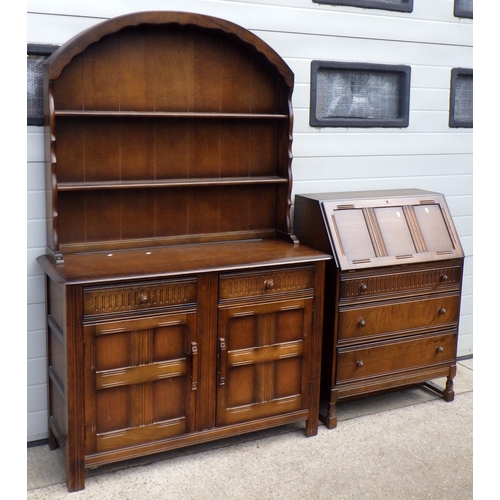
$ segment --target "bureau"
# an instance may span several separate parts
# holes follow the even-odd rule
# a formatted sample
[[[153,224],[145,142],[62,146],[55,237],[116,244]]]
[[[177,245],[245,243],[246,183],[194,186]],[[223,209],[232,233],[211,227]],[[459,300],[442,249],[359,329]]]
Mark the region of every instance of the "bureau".
[[[47,251],[37,259],[46,274],[49,429],[49,447],[61,446],[65,454],[67,487],[71,491],[84,489],[87,468],[285,424],[303,421],[307,437],[318,433],[322,319],[325,267],[330,255],[301,244],[290,229],[293,72],[274,51],[255,35],[228,21],[201,15],[167,11],[135,13],[104,21],[71,39],[54,53],[44,65],[46,178],[47,188]]]
[[[336,426],[336,402],[351,398],[372,395],[383,391],[422,383],[439,392],[447,402],[454,399],[453,380],[456,373],[456,360],[463,266],[463,252],[445,200],[441,194],[416,189],[297,195],[295,201],[294,232],[301,241],[331,254],[335,258],[327,264],[325,301],[322,370],[322,419],[330,429]],[[447,379],[444,387],[439,387],[432,380],[443,377]]]

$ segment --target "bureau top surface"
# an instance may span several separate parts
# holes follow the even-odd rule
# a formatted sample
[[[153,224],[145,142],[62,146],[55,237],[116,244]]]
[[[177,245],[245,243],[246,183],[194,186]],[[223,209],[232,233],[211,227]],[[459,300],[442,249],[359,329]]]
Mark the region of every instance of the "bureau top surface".
[[[334,201],[347,200],[351,201],[356,200],[373,200],[390,198],[388,199],[400,198],[434,196],[442,196],[441,193],[413,188],[406,189],[376,190],[339,192],[311,193],[296,195],[304,198],[308,198],[320,201]]]
[[[42,255],[37,260],[47,275],[57,283],[66,284],[79,284],[147,278],[153,278],[200,273],[248,269],[259,267],[300,264],[331,259],[330,255],[300,244],[292,244],[279,240],[259,240],[174,246],[64,255],[64,263],[56,264],[50,256]]]
[[[324,249],[328,245],[340,269],[349,270],[463,258],[463,251],[448,207],[443,194],[417,189],[402,189],[396,190],[363,191],[338,193],[321,193],[295,197],[295,230],[298,238],[307,244],[316,239],[322,243],[317,247]],[[307,219],[318,219],[313,222]]]

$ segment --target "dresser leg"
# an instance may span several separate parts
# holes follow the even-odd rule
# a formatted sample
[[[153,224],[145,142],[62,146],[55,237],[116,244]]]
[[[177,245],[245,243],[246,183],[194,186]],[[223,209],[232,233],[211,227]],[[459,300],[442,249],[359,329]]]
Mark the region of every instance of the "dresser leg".
[[[53,432],[51,428],[49,426],[49,430],[48,445],[50,450],[55,450],[59,445],[54,433]]]
[[[73,492],[83,490],[85,487],[85,468],[78,465],[79,464],[72,463],[69,459],[66,463],[66,478],[67,488],[69,492]]]
[[[316,414],[314,417],[310,417],[306,422],[305,436],[307,437],[311,437],[317,435],[318,431],[318,417]]]

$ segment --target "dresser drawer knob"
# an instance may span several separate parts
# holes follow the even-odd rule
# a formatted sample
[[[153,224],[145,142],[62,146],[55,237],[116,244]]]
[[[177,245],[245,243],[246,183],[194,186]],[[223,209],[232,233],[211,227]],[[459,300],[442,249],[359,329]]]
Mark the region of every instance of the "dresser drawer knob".
[[[363,367],[364,365],[363,361],[362,360],[358,360],[357,363],[356,363],[359,368]]]
[[[442,353],[444,349],[443,348],[442,346],[438,346],[440,347],[436,347],[438,348],[436,349],[438,353]]]
[[[362,284],[360,287],[360,291],[362,292],[366,292],[368,287],[367,286],[366,284]]]
[[[439,312],[440,315],[444,315],[446,313],[446,309],[445,308],[441,308],[440,307]]]
[[[139,298],[139,300],[140,304],[145,305],[143,304],[147,304],[148,300],[148,296],[146,294],[142,294]]]
[[[448,281],[448,276],[446,274],[442,274],[440,278],[441,282],[445,282]]]
[[[358,322],[358,326],[363,327],[367,324],[366,323],[364,319],[362,319]]]
[[[274,289],[275,284],[273,279],[269,279],[264,281],[264,285],[266,290],[270,290]]]

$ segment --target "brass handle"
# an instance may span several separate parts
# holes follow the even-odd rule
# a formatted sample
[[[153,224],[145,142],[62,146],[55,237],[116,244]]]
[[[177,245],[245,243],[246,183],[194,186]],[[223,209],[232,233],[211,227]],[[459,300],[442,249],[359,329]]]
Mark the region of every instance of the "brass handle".
[[[360,287],[360,291],[363,292],[365,292],[367,290],[367,286],[366,284],[362,284]]]
[[[442,348],[444,347],[440,346],[436,349],[438,353],[442,353],[444,349]]]
[[[357,366],[361,368],[362,366],[363,368],[364,364],[362,360],[358,360],[356,364],[357,364]]]
[[[266,290],[270,290],[274,289],[274,281],[273,279],[269,279],[264,281],[264,285]]]
[[[441,308],[440,307],[439,312],[440,315],[444,315],[446,313],[446,309],[445,308]]]
[[[227,362],[225,338],[219,338],[219,385],[224,387],[225,383]]]
[[[367,324],[366,323],[364,319],[362,319],[358,322],[358,326],[363,327]]]
[[[198,347],[196,342],[191,342],[191,347],[192,369],[192,379],[191,390],[194,390],[193,391],[197,389],[198,369]]]
[[[147,304],[148,300],[148,298],[147,294],[142,294],[139,298],[140,305],[141,304]]]

